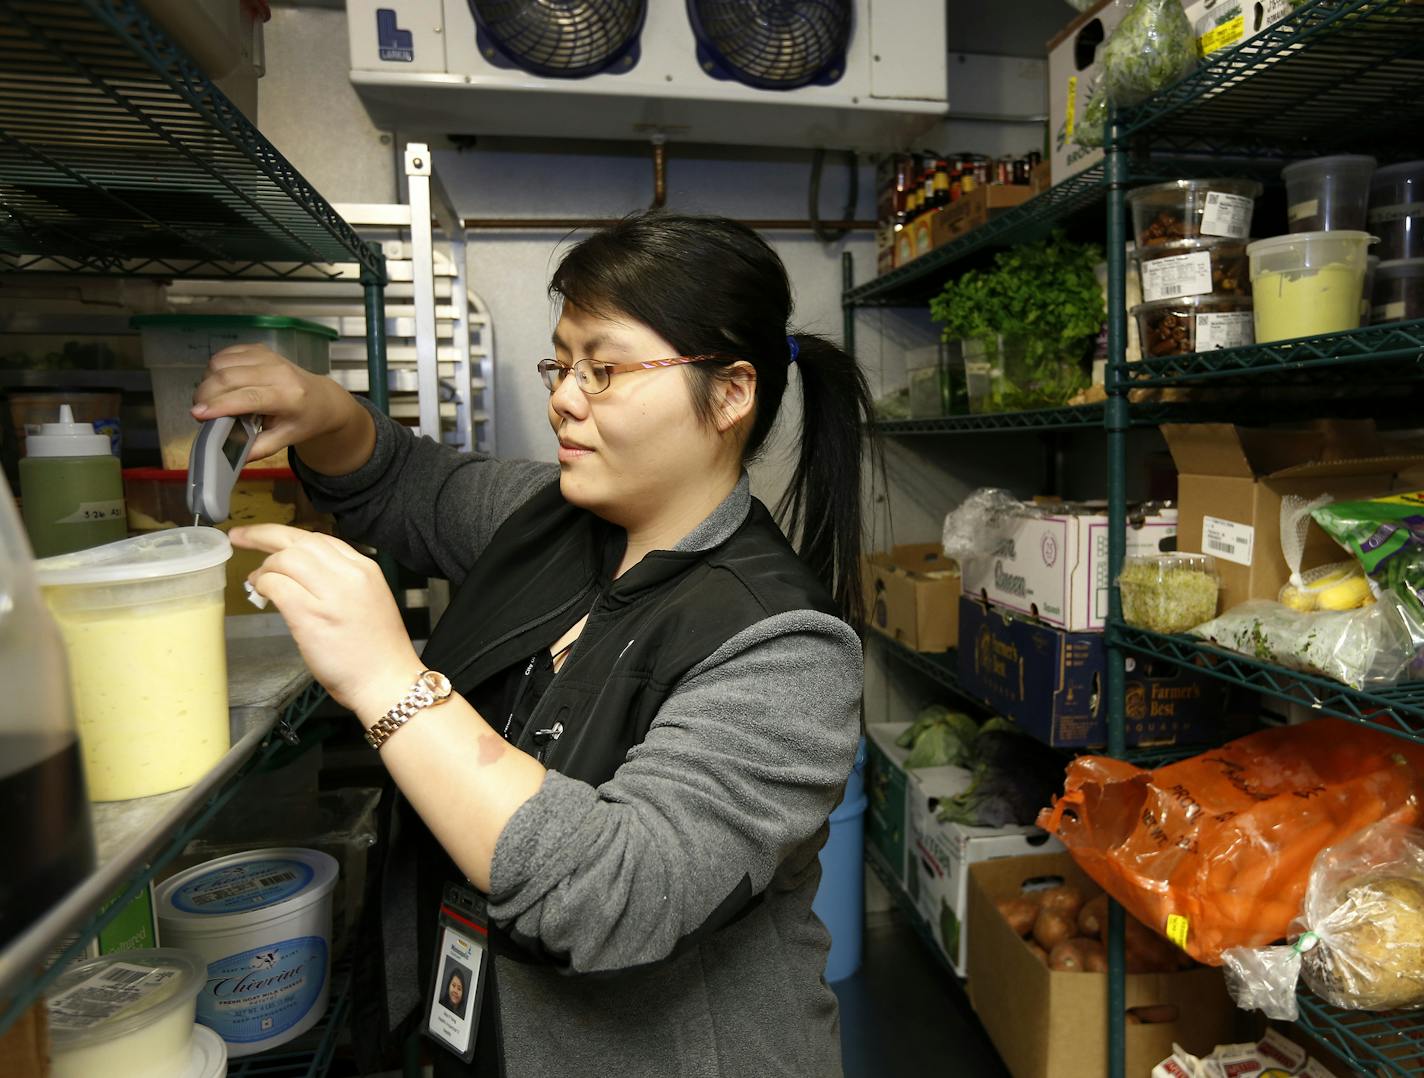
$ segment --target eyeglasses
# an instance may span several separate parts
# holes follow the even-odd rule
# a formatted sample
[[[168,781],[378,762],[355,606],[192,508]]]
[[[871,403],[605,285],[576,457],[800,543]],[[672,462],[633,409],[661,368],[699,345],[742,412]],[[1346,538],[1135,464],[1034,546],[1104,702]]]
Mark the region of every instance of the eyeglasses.
[[[717,360],[731,361],[736,357],[720,354],[689,355],[647,361],[619,364],[603,363],[588,359],[579,360],[571,365],[563,364],[553,359],[544,359],[538,362],[537,368],[546,387],[551,394],[560,386],[568,373],[573,372],[580,390],[586,395],[596,395],[607,389],[614,374],[661,369],[684,365]]]

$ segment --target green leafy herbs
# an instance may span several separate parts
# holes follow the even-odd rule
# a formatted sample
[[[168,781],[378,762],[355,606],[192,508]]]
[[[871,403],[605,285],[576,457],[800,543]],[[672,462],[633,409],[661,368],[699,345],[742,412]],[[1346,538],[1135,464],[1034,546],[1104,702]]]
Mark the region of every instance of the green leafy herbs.
[[[1182,78],[1196,66],[1198,58],[1197,43],[1191,25],[1179,0],[1137,0],[1103,46],[1104,83],[1111,103],[1121,106],[1134,105]]]
[[[1008,411],[1064,404],[1089,384],[1082,365],[1105,320],[1105,301],[1093,269],[1103,256],[1097,245],[1071,243],[1057,231],[1046,241],[999,252],[990,271],[971,270],[951,281],[931,303],[931,317],[942,326],[943,340],[968,342],[967,351],[981,351],[995,368],[985,411]]]

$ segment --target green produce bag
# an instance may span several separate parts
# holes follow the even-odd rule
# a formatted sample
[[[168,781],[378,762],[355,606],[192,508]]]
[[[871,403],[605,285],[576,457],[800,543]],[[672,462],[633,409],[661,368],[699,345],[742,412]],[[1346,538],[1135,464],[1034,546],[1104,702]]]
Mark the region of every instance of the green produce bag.
[[[1193,70],[1198,60],[1196,40],[1180,0],[1137,0],[1103,47],[1104,85],[1110,102],[1117,106],[1132,106],[1172,84]]]
[[[1382,591],[1391,592],[1405,603],[1416,616],[1424,617],[1424,490],[1363,501],[1330,503],[1313,509],[1311,516],[1336,542],[1357,559],[1368,575]]]

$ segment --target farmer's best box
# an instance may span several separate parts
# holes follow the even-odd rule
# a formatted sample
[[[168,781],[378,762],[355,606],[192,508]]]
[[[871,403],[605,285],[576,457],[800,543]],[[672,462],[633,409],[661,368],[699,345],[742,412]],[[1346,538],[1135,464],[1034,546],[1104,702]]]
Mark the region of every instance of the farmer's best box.
[[[866,787],[867,799],[866,844],[877,852],[897,882],[903,885],[906,877],[908,828],[907,809],[907,771],[904,765],[910,750],[896,745],[896,739],[910,727],[911,723],[867,723],[866,728],[867,746]]]
[[[938,543],[896,545],[891,551],[869,554],[863,561],[862,574],[866,615],[871,627],[912,649],[924,652],[942,652],[956,647],[958,638],[958,601],[961,589],[959,570],[956,564],[944,555]]]
[[[995,903],[1021,895],[1026,888],[1062,881],[1091,893],[1098,890],[1065,853],[986,861],[969,867],[968,972],[970,1001],[1014,1078],[1101,1078],[1108,1073],[1108,977],[1103,973],[1052,971],[1033,954],[1000,913]],[[1174,1042],[1198,1056],[1210,1053],[1216,1045],[1236,1041],[1237,1013],[1227,993],[1220,970],[1203,967],[1182,972],[1126,976],[1126,1075],[1146,1077],[1157,1063],[1171,1054]]]
[[[1106,745],[1106,649],[1102,632],[1067,632],[1045,626],[965,595],[960,603],[959,677],[965,690],[1017,724],[1022,731],[1061,749]],[[1129,656],[1126,678],[1126,741],[1133,745],[1190,743],[1209,740],[1219,732],[1226,699],[1225,686],[1206,675],[1167,664],[1157,665]]]
[[[1424,457],[1408,444],[1398,447],[1380,438],[1371,422],[1348,422],[1331,420],[1300,431],[1249,429],[1226,424],[1167,424],[1161,428],[1179,473],[1178,500],[1178,549],[1213,555],[1220,575],[1220,610],[1225,611],[1250,599],[1276,599],[1290,572],[1282,554],[1280,518],[1282,498],[1290,494],[1310,499],[1327,493],[1337,500],[1364,499],[1401,489],[1402,474],[1424,467]],[[1308,529],[1302,570],[1344,560],[1349,556],[1318,527]]]

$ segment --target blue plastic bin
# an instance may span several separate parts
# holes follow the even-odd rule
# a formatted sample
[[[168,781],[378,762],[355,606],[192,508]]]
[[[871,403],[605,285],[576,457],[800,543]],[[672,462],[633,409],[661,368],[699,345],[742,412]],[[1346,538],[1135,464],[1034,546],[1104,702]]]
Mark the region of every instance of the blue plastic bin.
[[[852,976],[861,966],[864,910],[864,819],[867,803],[864,787],[866,743],[862,736],[842,801],[830,815],[830,835],[820,854],[822,877],[812,909],[830,931],[832,942],[825,974],[827,982],[835,982]]]

